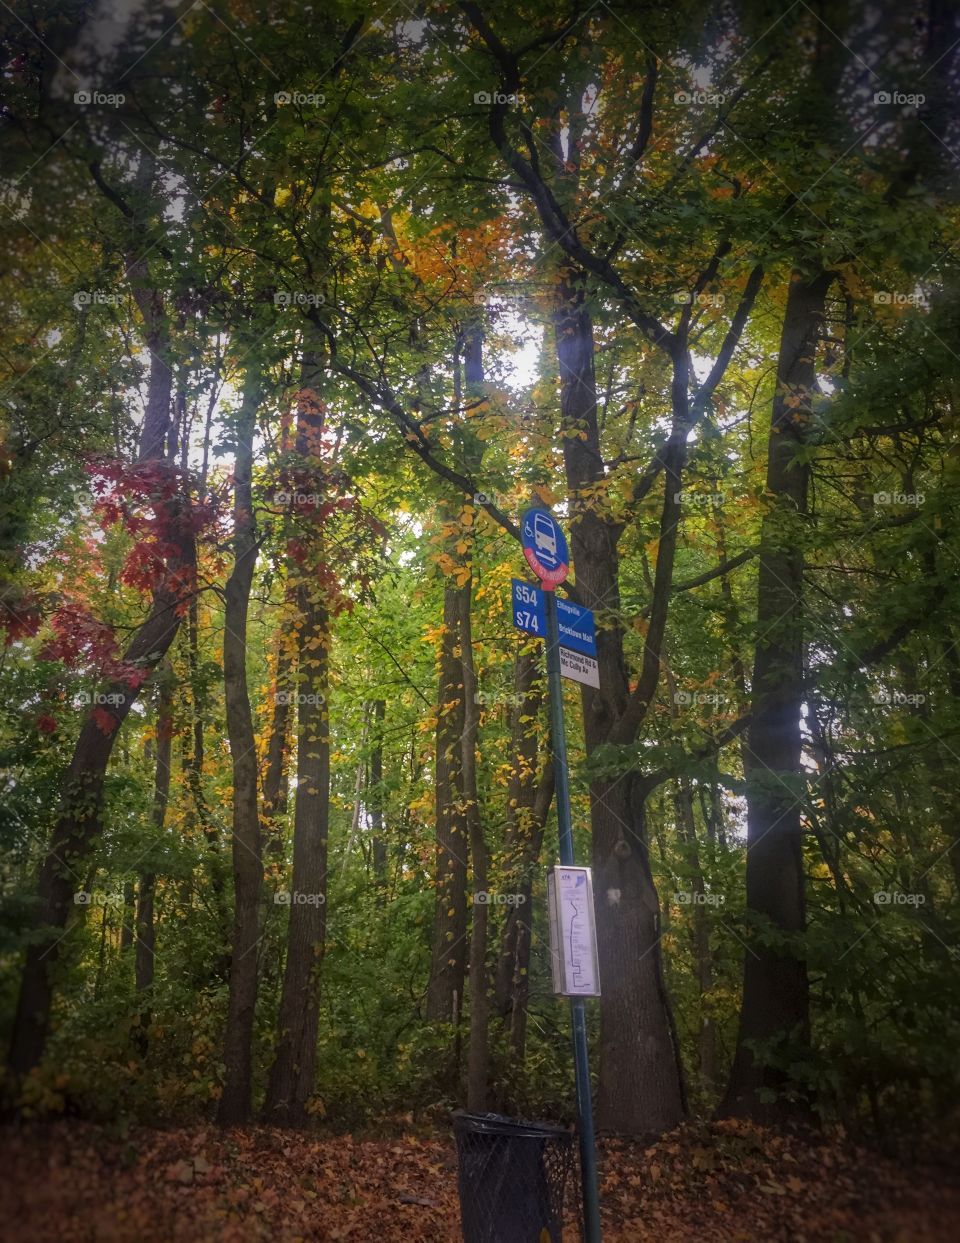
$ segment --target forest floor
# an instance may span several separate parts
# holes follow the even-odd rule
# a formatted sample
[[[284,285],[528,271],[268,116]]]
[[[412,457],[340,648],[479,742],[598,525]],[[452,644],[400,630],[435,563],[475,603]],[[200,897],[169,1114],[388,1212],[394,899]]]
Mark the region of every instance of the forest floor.
[[[401,1133],[387,1126],[377,1138],[308,1135],[261,1127],[223,1133],[211,1128],[157,1130],[132,1127],[125,1135],[76,1120],[0,1131],[0,1238],[32,1243],[295,1243],[299,1240],[392,1243],[458,1243],[460,1237],[454,1142],[435,1133]],[[960,1239],[960,1178],[928,1164],[906,1168],[841,1140],[812,1144],[728,1121],[680,1128],[647,1147],[611,1141],[600,1146],[605,1243],[673,1243],[681,1240],[782,1243],[938,1243]]]

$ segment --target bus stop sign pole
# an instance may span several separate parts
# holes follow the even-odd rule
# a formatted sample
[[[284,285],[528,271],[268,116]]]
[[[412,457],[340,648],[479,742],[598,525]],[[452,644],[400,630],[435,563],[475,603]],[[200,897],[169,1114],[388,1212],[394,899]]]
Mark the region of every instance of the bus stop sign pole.
[[[546,652],[552,747],[559,832],[560,865],[575,866],[570,800],[562,692],[559,632],[555,587],[566,578],[569,566],[565,537],[555,519],[546,510],[532,509],[524,513],[521,524],[521,541],[527,562],[540,579],[545,595],[546,629]],[[602,1243],[595,1141],[593,1120],[584,998],[571,997],[572,1029],[584,1217],[584,1243]]]
[[[585,1234],[585,1243],[601,1243],[601,1233],[595,1140],[592,1109],[587,1036],[584,998],[572,997],[571,1002],[572,1026]],[[552,744],[559,830],[560,864],[572,866],[575,862],[572,829],[564,722],[556,598],[553,590],[545,590],[547,624],[546,649]]]

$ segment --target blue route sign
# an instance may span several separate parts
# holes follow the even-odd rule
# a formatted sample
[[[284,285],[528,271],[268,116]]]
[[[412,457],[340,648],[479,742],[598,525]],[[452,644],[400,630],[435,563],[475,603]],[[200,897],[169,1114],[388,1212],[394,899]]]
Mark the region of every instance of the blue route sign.
[[[566,600],[558,598],[557,603],[559,640],[561,646],[591,657],[596,657],[595,622],[593,612]],[[539,588],[514,578],[512,584],[513,623],[518,628],[543,639],[546,634],[545,600],[543,591]]]
[[[597,656],[594,615],[591,610],[582,607],[572,602],[558,597],[556,602],[557,606],[559,641],[562,646],[592,657]]]
[[[547,591],[565,580],[569,571],[569,554],[565,537],[560,526],[550,513],[543,509],[531,508],[524,513],[521,522],[521,543],[526,560]]]
[[[512,579],[512,593],[513,623],[515,627],[541,638],[546,638],[546,622],[544,594],[539,588],[517,579]]]

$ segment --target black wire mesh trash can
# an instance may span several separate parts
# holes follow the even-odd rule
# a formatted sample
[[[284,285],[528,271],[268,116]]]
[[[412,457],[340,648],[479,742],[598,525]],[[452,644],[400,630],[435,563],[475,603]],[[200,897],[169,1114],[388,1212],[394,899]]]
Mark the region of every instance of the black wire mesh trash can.
[[[565,1186],[574,1161],[574,1134],[568,1129],[550,1124],[522,1122],[493,1113],[477,1114],[459,1111],[453,1115],[458,1154],[458,1177],[463,1243],[562,1243]]]

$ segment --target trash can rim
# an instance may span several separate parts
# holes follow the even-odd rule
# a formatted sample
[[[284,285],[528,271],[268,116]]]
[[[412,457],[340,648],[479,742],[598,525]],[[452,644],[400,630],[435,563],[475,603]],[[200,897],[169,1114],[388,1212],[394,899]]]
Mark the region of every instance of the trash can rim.
[[[458,1133],[487,1134],[497,1134],[522,1138],[547,1138],[572,1136],[571,1129],[558,1124],[517,1119],[495,1113],[476,1113],[465,1110],[456,1110],[452,1114],[455,1129]]]

